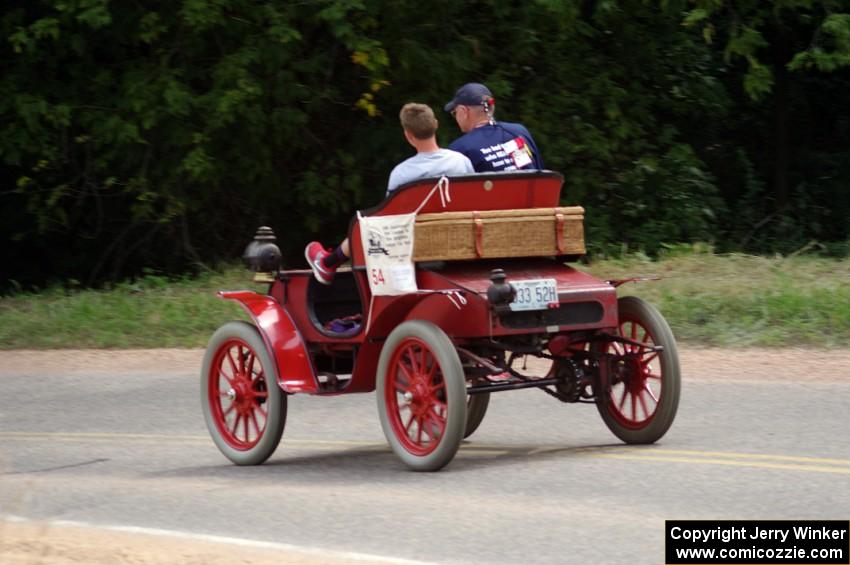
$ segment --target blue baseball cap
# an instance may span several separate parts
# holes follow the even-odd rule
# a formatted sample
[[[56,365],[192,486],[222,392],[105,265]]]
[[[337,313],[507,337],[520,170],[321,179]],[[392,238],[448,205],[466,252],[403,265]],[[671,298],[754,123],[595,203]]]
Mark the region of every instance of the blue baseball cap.
[[[452,112],[458,105],[473,106],[481,106],[485,101],[489,104],[493,104],[492,95],[490,91],[485,85],[478,83],[467,83],[460,87],[456,92],[452,100],[444,106],[445,112]]]

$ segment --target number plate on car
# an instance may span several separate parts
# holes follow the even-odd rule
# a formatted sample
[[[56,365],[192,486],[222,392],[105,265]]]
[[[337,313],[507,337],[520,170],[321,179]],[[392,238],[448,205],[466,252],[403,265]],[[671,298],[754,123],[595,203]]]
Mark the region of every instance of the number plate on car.
[[[558,304],[558,299],[557,288],[555,279],[531,279],[529,280],[511,281],[511,283],[516,290],[516,298],[510,305],[510,309],[514,311],[537,310],[549,309],[550,304]]]

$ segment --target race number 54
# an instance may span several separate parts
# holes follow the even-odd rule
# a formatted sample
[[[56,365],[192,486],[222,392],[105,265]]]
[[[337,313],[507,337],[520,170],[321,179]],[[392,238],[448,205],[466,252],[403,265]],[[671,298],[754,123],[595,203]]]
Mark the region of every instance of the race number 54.
[[[372,268],[371,271],[371,276],[373,285],[378,285],[386,283],[382,270],[383,269],[376,269]]]

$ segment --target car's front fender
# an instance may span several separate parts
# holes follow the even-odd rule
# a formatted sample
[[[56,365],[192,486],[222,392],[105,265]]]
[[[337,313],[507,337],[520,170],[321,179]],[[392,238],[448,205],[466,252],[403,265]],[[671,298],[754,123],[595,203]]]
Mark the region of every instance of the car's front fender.
[[[289,314],[273,298],[250,291],[222,291],[218,293],[222,298],[238,302],[251,317],[261,334],[271,356],[276,362],[277,382],[286,393],[316,393],[318,389],[317,380],[305,342]]]

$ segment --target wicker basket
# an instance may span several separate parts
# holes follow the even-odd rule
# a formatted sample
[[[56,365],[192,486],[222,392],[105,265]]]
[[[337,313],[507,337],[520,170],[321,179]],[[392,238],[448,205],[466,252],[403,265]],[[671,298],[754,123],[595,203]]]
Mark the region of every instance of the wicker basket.
[[[448,212],[417,215],[416,219],[413,261],[446,260],[457,260],[485,258],[576,255],[585,254],[583,223],[584,209],[580,207],[560,207],[467,212]]]

